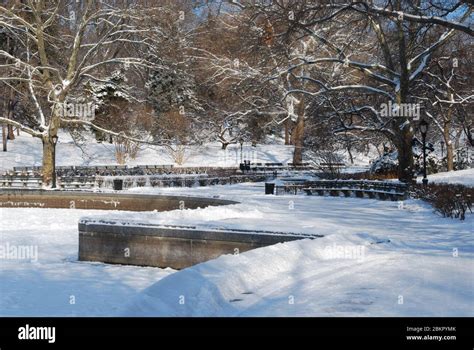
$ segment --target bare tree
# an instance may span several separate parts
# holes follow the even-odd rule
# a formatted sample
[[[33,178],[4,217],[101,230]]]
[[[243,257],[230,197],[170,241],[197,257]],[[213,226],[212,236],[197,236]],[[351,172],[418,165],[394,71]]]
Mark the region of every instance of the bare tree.
[[[287,92],[299,96],[303,93],[314,100],[326,95],[332,98],[339,93],[347,100],[348,94],[357,95],[357,99],[349,98],[354,102],[370,99],[369,95],[375,95],[396,106],[417,102],[412,90],[415,81],[427,68],[433,53],[448,42],[460,30],[469,34],[469,27],[466,23],[472,11],[472,6],[460,4],[456,6],[437,8],[432,6],[432,2],[417,2],[387,1],[382,12],[370,2],[345,3],[305,2],[299,3],[301,7],[295,9],[286,3],[277,1],[270,5],[254,5],[258,10],[280,18],[286,15],[293,24],[290,29],[301,35],[302,40],[309,36],[320,44],[318,53],[311,51],[299,57],[299,62],[281,71],[279,75],[292,73],[295,79],[310,82],[315,88],[293,88]],[[399,165],[399,179],[410,182],[413,175],[413,156],[412,152],[413,128],[413,119],[402,116],[387,119],[381,116],[379,105],[371,104],[362,105],[355,103],[346,110],[341,110],[341,106],[334,106],[337,115],[342,116],[340,131],[355,130],[384,133],[397,148]],[[444,29],[437,38],[428,35],[437,25]],[[335,79],[328,79],[324,72],[339,72]],[[300,67],[314,66],[305,74],[298,74]],[[328,56],[321,55],[321,45],[329,54]],[[442,20],[434,13],[439,13],[450,20]],[[331,25],[339,29],[335,32],[331,30]],[[351,117],[348,124],[346,116]]]
[[[454,155],[456,134],[465,129],[468,139],[470,127],[467,121],[473,117],[468,115],[474,103],[474,92],[470,83],[472,79],[472,53],[469,49],[474,39],[465,35],[458,37],[443,48],[433,59],[429,67],[416,82],[417,87],[421,90],[418,94],[420,99],[425,102],[427,116],[438,132],[446,147],[446,163],[448,171],[454,170]]]
[[[59,128],[68,125],[83,125],[116,135],[120,134],[97,126],[93,122],[79,118],[68,118],[58,112],[58,107],[67,102],[68,96],[83,89],[84,83],[91,80],[99,82],[106,72],[107,67],[115,65],[145,66],[154,66],[145,58],[140,58],[134,55],[124,55],[119,51],[113,49],[120,45],[149,45],[149,41],[142,34],[152,29],[137,26],[141,19],[145,16],[146,10],[136,5],[127,6],[126,2],[117,1],[115,6],[105,2],[96,2],[89,0],[79,3],[75,1],[60,1],[30,0],[25,3],[16,0],[0,6],[0,22],[8,31],[9,35],[22,45],[17,54],[12,54],[4,50],[0,50],[0,56],[7,62],[0,66],[2,70],[1,82],[8,83],[14,81],[22,83],[28,88],[29,96],[35,107],[35,112],[32,118],[36,121],[30,126],[1,116],[0,122],[16,127],[33,136],[41,139],[43,144],[43,184],[50,187],[53,168],[53,139],[58,133]]]

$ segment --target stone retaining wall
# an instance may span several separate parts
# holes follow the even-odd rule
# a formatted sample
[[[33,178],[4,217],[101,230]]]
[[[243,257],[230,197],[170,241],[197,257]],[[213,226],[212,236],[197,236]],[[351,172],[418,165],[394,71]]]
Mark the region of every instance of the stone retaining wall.
[[[315,238],[321,236],[299,234],[281,233],[264,233],[233,230],[220,230],[186,226],[147,225],[132,224],[125,222],[90,222],[82,219],[79,225],[79,260],[131,265],[150,266],[165,268],[181,269],[190,266],[227,254],[238,254],[252,249],[289,241],[306,238]]]
[[[87,209],[112,210],[139,211],[163,211],[179,209],[191,209],[222,205],[237,204],[238,202],[214,198],[162,195],[117,193],[74,191],[56,191],[34,190],[0,190],[0,208],[25,207],[54,208]]]

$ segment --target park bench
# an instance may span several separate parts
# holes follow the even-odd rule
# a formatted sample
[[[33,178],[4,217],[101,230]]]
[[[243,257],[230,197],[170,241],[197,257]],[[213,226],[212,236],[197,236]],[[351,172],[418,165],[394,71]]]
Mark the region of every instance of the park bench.
[[[344,163],[334,162],[336,163],[326,162],[322,162],[324,163],[319,163],[318,167],[323,170],[328,170],[332,169],[339,170],[342,168],[346,167],[346,164]]]
[[[406,193],[400,192],[384,191],[380,190],[360,189],[351,189],[329,188],[304,188],[303,191],[309,195],[312,195],[316,193],[321,196],[324,196],[326,192],[331,196],[340,196],[341,192],[345,197],[351,197],[352,192],[357,198],[365,198],[366,195],[367,198],[384,200],[389,199],[393,201],[405,199],[406,197]]]
[[[312,170],[315,168],[309,163],[302,163],[298,164],[292,163],[287,163],[287,169],[290,170]]]
[[[297,194],[303,192],[309,195],[321,195],[338,196],[364,198],[399,200],[407,197],[408,187],[406,184],[393,182],[365,180],[329,180],[307,181],[292,181],[289,178],[288,182],[282,185],[276,186],[275,194]]]
[[[349,180],[345,181],[337,180],[331,181],[323,180],[321,181],[316,181],[308,182],[303,190],[306,194],[311,195],[315,194],[320,195],[340,196],[341,194],[345,197],[349,197],[353,195],[358,198],[368,198],[385,200],[389,199],[393,201],[405,199],[407,195],[408,186],[404,184],[373,181]]]
[[[23,177],[9,176],[4,176],[0,177],[0,187],[19,188],[40,188],[42,183],[42,182],[41,178],[35,177],[21,176]]]

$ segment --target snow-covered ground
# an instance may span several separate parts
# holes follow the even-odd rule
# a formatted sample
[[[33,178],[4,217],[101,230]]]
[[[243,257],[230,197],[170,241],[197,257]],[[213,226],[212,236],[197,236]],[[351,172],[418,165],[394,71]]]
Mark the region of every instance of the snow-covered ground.
[[[114,144],[90,142],[78,147],[68,133],[60,132],[57,148],[57,166],[86,165],[117,165]],[[222,150],[219,143],[212,143],[201,146],[191,146],[185,152],[185,161],[182,166],[201,166],[205,165],[220,166],[238,166],[241,160],[241,154],[240,145],[229,145],[226,150]],[[40,140],[23,133],[12,142],[8,142],[8,153],[0,152],[0,172],[10,169],[14,166],[40,166],[42,161],[42,148]],[[253,162],[270,163],[287,163],[292,162],[293,146],[288,146],[276,144],[252,146],[248,143],[244,143],[242,151],[242,158]],[[149,146],[142,146],[136,159],[127,161],[128,166],[156,164],[173,164],[177,166],[165,147]]]
[[[462,170],[455,171],[438,173],[436,174],[428,175],[429,182],[438,183],[461,184],[465,186],[474,187],[474,168]]]
[[[389,316],[413,315],[420,316],[474,316],[474,242],[472,213],[464,222],[438,217],[424,202],[409,200],[402,204],[367,199],[306,196],[264,196],[263,183],[202,188],[136,189],[132,192],[172,193],[219,196],[240,201],[237,205],[190,210],[146,213],[35,209],[1,209],[0,214],[2,225],[0,245],[38,245],[38,261],[16,260],[2,260],[0,264],[0,316],[86,315],[95,316],[121,315],[138,316],[270,316]],[[324,238],[291,242],[258,249],[235,256],[225,256],[178,272],[168,269],[137,267],[77,262],[77,222],[79,217],[104,216],[161,223],[173,223],[248,228],[323,234]]]
[[[78,236],[77,224],[80,216],[99,214],[99,212],[80,210],[46,209],[2,209],[0,211],[0,220],[2,224],[0,230],[0,259],[0,316],[103,316],[112,315],[119,310],[126,301],[151,283],[173,272],[174,270],[77,262]],[[27,259],[12,259],[16,257],[11,255],[5,259],[5,249],[35,247],[37,254],[30,254]]]
[[[238,166],[242,159],[257,163],[292,163],[294,146],[284,146],[276,140],[270,139],[268,144],[253,147],[248,143],[244,143],[241,153],[240,144],[230,144],[226,150],[222,150],[220,143],[208,143],[201,146],[194,145],[187,148],[182,166]],[[109,143],[98,143],[89,136],[88,141],[78,146],[68,133],[60,131],[57,148],[57,166],[86,165],[113,165],[117,164],[114,145]],[[8,143],[8,152],[0,152],[0,172],[10,169],[14,166],[40,166],[42,162],[42,148],[41,141],[23,133],[14,140]],[[133,166],[138,165],[171,164],[178,166],[166,148],[154,146],[141,146],[136,159],[129,159],[126,165]],[[372,148],[369,154],[354,153],[354,163],[343,170],[345,172],[358,172],[367,170],[370,159],[377,156],[376,151]],[[341,157],[346,158],[346,164],[350,164],[347,153],[341,152]]]

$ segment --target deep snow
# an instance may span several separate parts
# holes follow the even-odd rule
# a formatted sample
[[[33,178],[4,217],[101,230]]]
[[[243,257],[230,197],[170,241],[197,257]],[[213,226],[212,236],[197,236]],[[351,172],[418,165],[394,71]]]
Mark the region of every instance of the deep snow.
[[[1,260],[0,315],[5,316],[111,316],[116,315],[139,316],[297,316],[400,316],[404,315],[431,316],[473,316],[474,246],[471,213],[465,222],[438,217],[429,206],[420,201],[386,202],[368,199],[300,196],[264,196],[263,183],[201,188],[136,189],[132,192],[153,192],[219,196],[240,201],[237,205],[189,210],[144,213],[38,209],[0,209],[2,224],[0,244],[21,245],[38,245],[39,259],[33,263],[22,260]],[[235,256],[225,256],[178,272],[168,269],[149,268],[77,262],[77,222],[80,217],[103,217],[105,213],[107,217],[162,223],[194,224],[324,234],[324,238],[286,243],[254,250]],[[75,304],[70,304],[71,296],[75,297]]]

